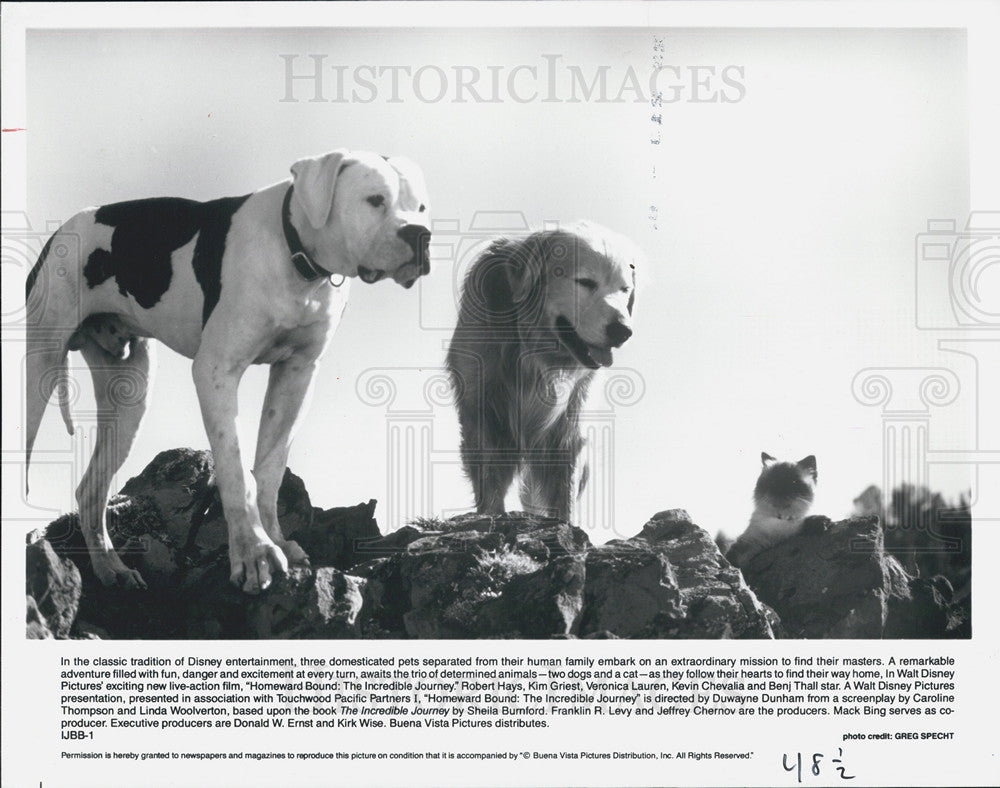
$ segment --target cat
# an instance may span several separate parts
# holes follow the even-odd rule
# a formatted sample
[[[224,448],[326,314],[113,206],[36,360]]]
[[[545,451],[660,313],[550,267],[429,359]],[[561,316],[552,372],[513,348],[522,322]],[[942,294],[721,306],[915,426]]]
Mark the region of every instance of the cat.
[[[726,557],[734,566],[744,567],[756,555],[814,525],[822,530],[829,521],[824,517],[806,517],[814,500],[817,480],[817,468],[815,455],[809,455],[796,463],[779,461],[767,453],[761,453],[762,469],[754,491],[754,508],[748,527],[730,548]]]

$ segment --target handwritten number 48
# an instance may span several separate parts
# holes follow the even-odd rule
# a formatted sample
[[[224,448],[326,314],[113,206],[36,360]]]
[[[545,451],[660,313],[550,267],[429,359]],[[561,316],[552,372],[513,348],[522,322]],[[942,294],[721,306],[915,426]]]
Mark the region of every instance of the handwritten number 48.
[[[790,772],[796,772],[797,782],[802,783],[802,753],[795,753],[794,761],[789,765],[789,758],[788,754],[783,754],[782,761],[782,765],[785,771]],[[825,756],[823,753],[812,753],[812,764],[810,770],[813,776],[818,776],[821,774],[820,763]],[[854,779],[855,775],[847,775],[845,766],[837,766],[836,769],[839,773],[840,778],[845,780]],[[830,759],[832,763],[838,764],[842,764],[842,748],[838,748],[838,757]]]

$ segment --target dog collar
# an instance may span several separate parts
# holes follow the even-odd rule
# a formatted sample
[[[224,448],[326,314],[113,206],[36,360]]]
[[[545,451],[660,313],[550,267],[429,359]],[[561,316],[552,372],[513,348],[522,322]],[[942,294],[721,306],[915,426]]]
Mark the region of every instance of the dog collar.
[[[339,287],[344,281],[346,277],[340,274],[340,280],[335,283],[333,277],[337,275],[326,269],[314,261],[306,251],[298,233],[291,221],[291,215],[290,206],[293,186],[288,189],[284,198],[282,212],[282,223],[285,239],[291,253],[291,260],[298,273],[307,281],[313,281],[321,277],[329,279],[334,287]]]

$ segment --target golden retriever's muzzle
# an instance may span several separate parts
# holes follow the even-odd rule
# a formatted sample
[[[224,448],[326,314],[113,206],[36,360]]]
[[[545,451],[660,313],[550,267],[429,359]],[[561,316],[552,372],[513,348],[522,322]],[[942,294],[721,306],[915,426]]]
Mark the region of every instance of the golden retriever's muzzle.
[[[620,347],[633,335],[633,330],[625,322],[617,321],[610,324],[606,327],[606,333],[610,346],[616,348]]]
[[[621,323],[614,323],[608,326],[606,330],[608,336],[609,346],[590,345],[582,339],[566,316],[558,315],[555,321],[554,331],[562,344],[581,365],[593,370],[610,366],[613,360],[612,355],[612,349],[621,346],[632,334],[632,329]]]

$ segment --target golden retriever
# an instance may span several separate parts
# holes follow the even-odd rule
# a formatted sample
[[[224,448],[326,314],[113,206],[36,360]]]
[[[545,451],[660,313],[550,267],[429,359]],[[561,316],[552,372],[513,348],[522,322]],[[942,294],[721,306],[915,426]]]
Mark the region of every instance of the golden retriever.
[[[539,231],[523,238],[496,240],[471,266],[464,283],[458,321],[447,356],[460,421],[462,462],[473,488],[478,513],[503,514],[505,496],[517,473],[520,477],[520,500],[527,512],[573,522],[575,504],[586,483],[587,470],[579,461],[584,444],[578,417],[595,370],[611,365],[614,351],[633,335],[631,316],[635,299],[635,269],[641,254],[626,238],[592,223],[580,223],[569,229]]]

